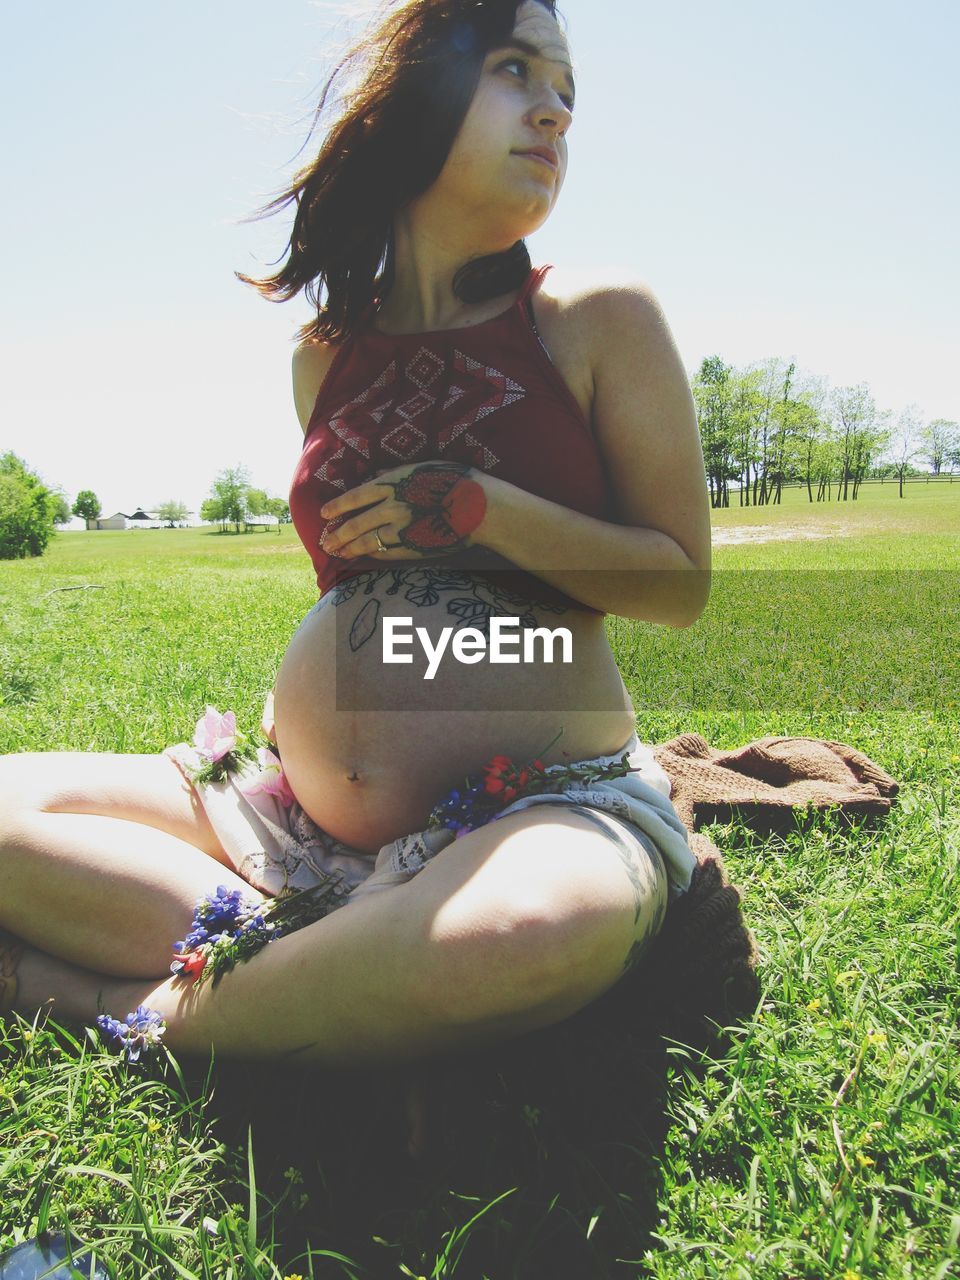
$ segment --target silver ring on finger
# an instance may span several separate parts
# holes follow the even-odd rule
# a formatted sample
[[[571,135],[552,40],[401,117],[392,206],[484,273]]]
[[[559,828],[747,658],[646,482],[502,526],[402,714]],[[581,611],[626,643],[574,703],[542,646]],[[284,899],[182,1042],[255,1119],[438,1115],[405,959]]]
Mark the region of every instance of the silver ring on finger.
[[[384,552],[389,549],[383,542],[380,533],[380,529],[386,526],[380,526],[375,530],[375,534],[377,542],[377,547],[380,552]]]

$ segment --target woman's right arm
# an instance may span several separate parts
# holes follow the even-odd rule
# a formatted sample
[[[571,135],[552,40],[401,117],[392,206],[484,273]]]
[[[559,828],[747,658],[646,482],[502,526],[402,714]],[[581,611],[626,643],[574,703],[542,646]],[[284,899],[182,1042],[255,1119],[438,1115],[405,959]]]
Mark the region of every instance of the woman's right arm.
[[[336,355],[337,347],[317,340],[308,340],[295,349],[292,360],[292,371],[294,402],[302,430],[305,436],[322,385]]]

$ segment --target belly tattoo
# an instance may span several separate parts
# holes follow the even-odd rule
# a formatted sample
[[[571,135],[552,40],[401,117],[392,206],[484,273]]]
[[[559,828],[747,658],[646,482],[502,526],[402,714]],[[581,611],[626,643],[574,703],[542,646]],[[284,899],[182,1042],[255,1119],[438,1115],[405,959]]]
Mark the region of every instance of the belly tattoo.
[[[350,620],[348,639],[351,651],[356,652],[368,643],[380,628],[382,606],[377,589],[386,577],[391,583],[381,594],[386,597],[401,595],[404,600],[419,608],[438,605],[445,598],[447,614],[455,626],[476,628],[489,638],[490,617],[518,617],[520,627],[535,627],[539,618],[531,607],[530,599],[468,571],[432,566],[393,569],[362,571],[331,589],[330,597],[335,608],[347,605],[359,595],[361,603]],[[569,608],[554,603],[538,602],[537,609],[564,616]]]

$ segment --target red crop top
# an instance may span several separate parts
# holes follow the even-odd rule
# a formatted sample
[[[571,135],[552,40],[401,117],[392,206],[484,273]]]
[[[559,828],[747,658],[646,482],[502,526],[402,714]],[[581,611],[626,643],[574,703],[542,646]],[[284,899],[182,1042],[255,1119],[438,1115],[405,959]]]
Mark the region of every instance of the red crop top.
[[[596,518],[610,520],[613,507],[602,458],[582,411],[543,346],[534,326],[528,299],[551,266],[532,269],[511,309],[473,327],[391,336],[374,328],[376,302],[370,305],[354,334],[340,345],[318,394],[290,490],[289,503],[294,526],[313,562],[320,592],[360,572],[401,566],[362,556],[346,561],[326,555],[319,544],[327,523],[319,511],[326,501],[361,484],[379,472],[408,462],[452,459],[497,476],[533,494]],[[482,546],[442,557],[446,566],[477,570],[497,568],[496,582],[533,598],[582,609],[589,608]]]

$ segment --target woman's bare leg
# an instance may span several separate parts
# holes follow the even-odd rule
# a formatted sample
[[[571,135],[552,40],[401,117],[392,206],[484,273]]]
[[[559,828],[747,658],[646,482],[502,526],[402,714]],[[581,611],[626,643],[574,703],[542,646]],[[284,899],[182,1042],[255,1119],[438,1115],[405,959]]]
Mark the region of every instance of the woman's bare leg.
[[[208,820],[197,793],[176,764],[166,755],[83,752],[29,752],[0,756],[0,804],[7,795],[17,806],[51,812],[85,813],[120,818],[150,826],[181,839],[229,867],[229,860]]]
[[[83,970],[128,977],[157,977],[169,972],[173,942],[188,932],[197,900],[223,884],[257,901],[264,897],[233,872],[191,788],[172,761],[162,756],[127,756],[102,753],[33,753],[0,758],[0,925],[36,948]]]
[[[199,986],[172,974],[162,982],[140,979],[104,980],[103,1008],[118,1019],[142,1004],[159,1013],[166,1023],[165,1043],[176,1054],[241,1058],[285,1058],[337,1067],[397,1065],[493,1043],[564,1019],[604,992],[625,973],[638,945],[656,931],[666,900],[666,874],[639,848],[631,868],[610,838],[578,814],[531,809],[472,832],[436,856],[413,880],[352,901],[323,919],[272,942],[220,980]],[[90,1005],[76,1015],[89,1020],[100,1011],[91,993]],[[14,1007],[30,1016],[22,1000]]]
[[[223,884],[259,902],[263,897],[236,874],[179,839],[125,820],[97,816],[23,811],[4,827],[0,857],[0,924],[25,941],[71,963],[109,975],[151,978],[169,971],[173,941],[186,937],[198,899]]]

